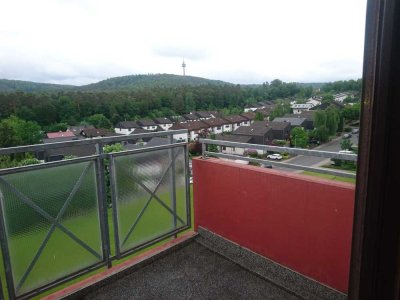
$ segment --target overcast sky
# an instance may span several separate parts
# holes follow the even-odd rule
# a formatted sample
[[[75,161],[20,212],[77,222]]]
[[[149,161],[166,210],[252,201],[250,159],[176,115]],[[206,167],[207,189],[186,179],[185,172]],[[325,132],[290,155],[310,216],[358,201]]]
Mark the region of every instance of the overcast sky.
[[[111,77],[134,74],[161,73],[182,74],[182,58],[187,63],[186,74],[236,83],[260,83],[277,78],[287,81],[316,82],[360,78],[362,71],[366,0],[219,0],[140,0],[0,0],[0,78],[80,85],[94,82]]]

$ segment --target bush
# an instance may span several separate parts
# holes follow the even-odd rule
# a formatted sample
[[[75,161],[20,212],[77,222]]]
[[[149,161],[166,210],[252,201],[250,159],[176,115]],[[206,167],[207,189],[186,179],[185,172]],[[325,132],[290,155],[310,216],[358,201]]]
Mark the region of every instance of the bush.
[[[257,150],[253,149],[249,149],[245,150],[243,155],[246,156],[248,156],[252,158],[258,158],[258,154]]]
[[[278,140],[276,139],[272,141],[273,144],[279,146],[285,146],[287,145],[287,141],[285,140]]]
[[[351,130],[351,127],[346,127],[342,130],[345,132],[351,132],[352,128]]]

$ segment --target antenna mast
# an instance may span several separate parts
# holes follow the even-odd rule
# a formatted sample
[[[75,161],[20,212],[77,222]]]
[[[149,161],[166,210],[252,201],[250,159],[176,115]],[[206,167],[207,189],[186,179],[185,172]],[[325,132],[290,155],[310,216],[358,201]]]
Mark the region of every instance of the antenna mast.
[[[185,72],[186,64],[183,58],[182,69],[183,67],[183,76],[185,76]]]

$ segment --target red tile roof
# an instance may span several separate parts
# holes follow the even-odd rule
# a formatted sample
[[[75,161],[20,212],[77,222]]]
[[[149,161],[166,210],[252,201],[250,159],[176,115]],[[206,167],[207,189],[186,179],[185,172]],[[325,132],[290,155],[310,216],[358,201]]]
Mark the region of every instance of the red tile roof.
[[[56,138],[69,137],[73,137],[75,136],[73,132],[69,131],[64,131],[66,132],[49,132],[45,135],[47,135],[47,138]]]

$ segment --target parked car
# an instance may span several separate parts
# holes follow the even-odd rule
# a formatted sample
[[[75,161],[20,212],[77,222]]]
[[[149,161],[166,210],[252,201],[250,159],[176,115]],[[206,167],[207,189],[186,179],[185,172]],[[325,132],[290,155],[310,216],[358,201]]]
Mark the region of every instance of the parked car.
[[[271,154],[267,156],[268,159],[277,160],[281,160],[282,158],[283,157],[279,154]]]
[[[345,139],[351,138],[352,134],[351,133],[347,133],[345,134],[344,134],[342,138]]]

